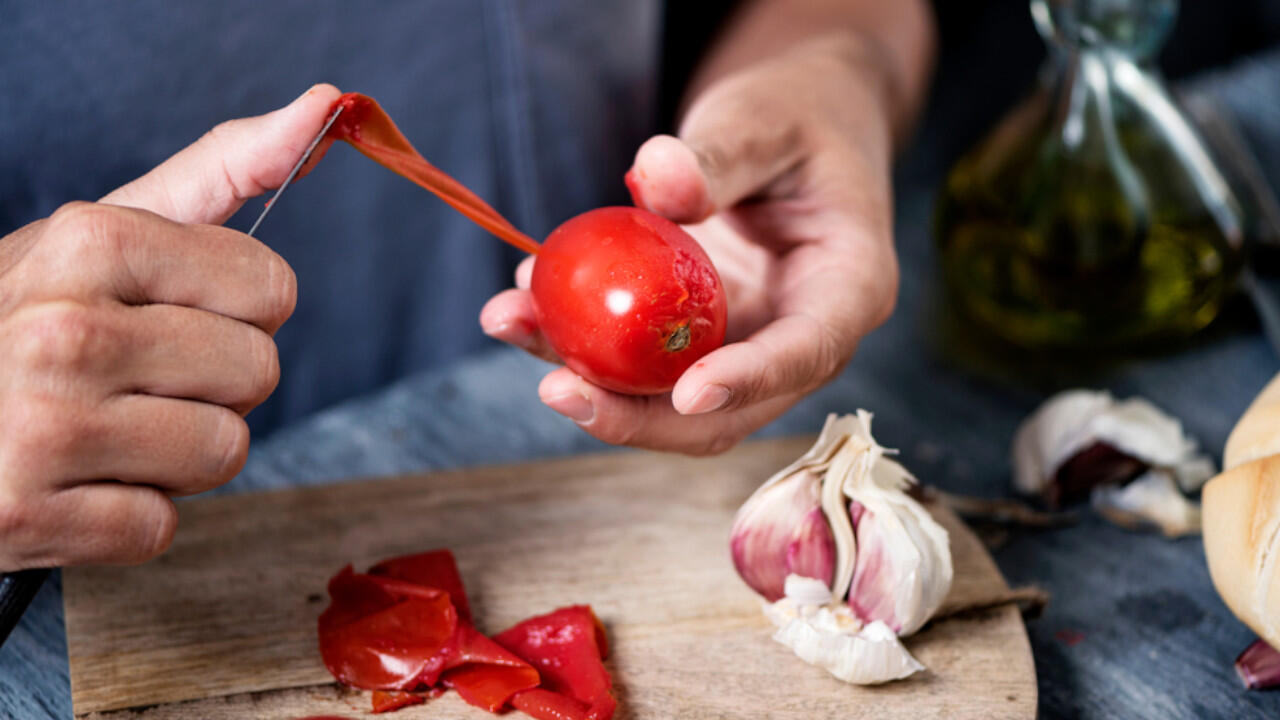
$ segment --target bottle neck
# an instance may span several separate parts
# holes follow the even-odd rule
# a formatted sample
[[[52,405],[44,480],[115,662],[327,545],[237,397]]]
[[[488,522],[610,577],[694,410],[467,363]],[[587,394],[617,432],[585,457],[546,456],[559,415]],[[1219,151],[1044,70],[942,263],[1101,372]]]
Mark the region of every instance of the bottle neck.
[[[1031,0],[1031,14],[1041,35],[1050,46],[1072,49],[1080,52],[1101,51],[1123,55],[1137,65],[1147,65],[1163,45],[1171,29],[1177,13],[1177,0]]]

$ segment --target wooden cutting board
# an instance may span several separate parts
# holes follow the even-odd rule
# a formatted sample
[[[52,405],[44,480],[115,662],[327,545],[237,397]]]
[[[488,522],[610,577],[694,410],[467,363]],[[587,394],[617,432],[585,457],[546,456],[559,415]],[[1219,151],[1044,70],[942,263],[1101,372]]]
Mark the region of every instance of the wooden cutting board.
[[[802,662],[773,640],[756,596],[737,578],[728,555],[728,529],[737,506],[768,476],[804,451],[811,438],[755,442],[713,460],[631,452],[180,502],[180,529],[171,551],[146,565],[126,568],[75,568],[64,571],[65,612],[74,711],[79,718],[297,718],[312,714],[367,715],[368,694],[338,688],[319,661],[315,620],[327,603],[326,580],[348,562],[361,569],[384,557],[447,546],[455,552],[480,630],[494,633],[528,616],[568,604],[590,603],[606,626],[613,650],[608,662],[620,701],[619,720],[741,718],[813,720],[839,717],[912,718],[1033,718],[1037,689],[1027,636],[1017,607],[1008,605],[938,620],[906,642],[928,671],[882,687],[851,687]],[[948,604],[963,603],[1007,588],[983,545],[947,510],[933,509],[951,533],[956,579]],[[450,694],[390,716],[394,718],[494,718]]]

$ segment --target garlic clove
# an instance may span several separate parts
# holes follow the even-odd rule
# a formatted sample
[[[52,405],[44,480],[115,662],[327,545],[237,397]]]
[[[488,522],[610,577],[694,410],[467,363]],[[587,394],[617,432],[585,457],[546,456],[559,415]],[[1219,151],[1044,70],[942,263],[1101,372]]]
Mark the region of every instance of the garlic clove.
[[[1128,482],[1153,467],[1171,471],[1179,486],[1189,493],[1197,489],[1215,472],[1212,460],[1197,451],[1197,443],[1185,433],[1180,422],[1145,399],[1138,398],[1116,401],[1109,393],[1084,390],[1073,390],[1060,393],[1047,401],[1019,427],[1013,442],[1014,485],[1021,493],[1039,495],[1052,507],[1087,496],[1095,486]]]
[[[794,574],[817,579],[825,584],[830,583],[835,565],[836,551],[834,539],[820,505],[821,479],[810,470],[803,469],[779,482],[760,489],[739,510],[732,529],[730,546],[735,568],[747,585],[771,602],[784,596],[786,576]]]
[[[951,586],[953,571],[948,534],[914,499],[897,491],[854,489],[855,496],[864,509],[858,523],[857,535],[858,555],[855,572],[848,594],[848,604],[861,620],[868,623],[882,621],[895,632],[905,636],[917,631],[940,606]]]
[[[844,567],[837,556],[837,583],[833,588],[837,597],[845,597],[856,615],[864,622],[884,621],[896,634],[909,635],[923,625],[941,604],[952,584],[953,572],[948,533],[906,492],[917,482],[902,465],[884,456],[891,451],[878,444],[871,433],[871,414],[859,410],[853,436],[834,456],[825,483],[837,483],[851,504],[842,506],[842,516],[858,515],[854,542],[857,552],[847,592],[839,582]],[[824,491],[824,511],[832,517],[828,486]]]
[[[854,416],[838,417],[832,413],[828,418],[814,445],[801,457],[769,478],[739,509],[731,530],[730,551],[738,573],[750,587],[771,602],[783,596],[785,577],[794,573],[831,582],[841,549],[852,558],[846,544],[853,542],[850,528],[848,538],[835,536],[820,507],[823,478],[834,456],[844,444],[858,421]]]
[[[1201,529],[1201,510],[1199,504],[1191,501],[1182,494],[1171,471],[1153,469],[1124,486],[1108,486],[1094,488],[1090,502],[1106,518],[1119,525],[1133,527],[1144,525],[1155,525],[1169,538],[1199,533]]]
[[[824,605],[831,601],[831,594],[827,584],[817,579],[795,574],[787,576],[785,583],[785,597],[795,605],[802,607],[809,606],[819,606]]]
[[[1047,401],[1021,424],[1015,435],[1013,446],[1014,484],[1019,491],[1029,495],[1040,494],[1051,480],[1064,460],[1063,455],[1068,457],[1084,449],[1080,433],[1090,420],[1114,402],[1108,393],[1076,390],[1059,393]]]

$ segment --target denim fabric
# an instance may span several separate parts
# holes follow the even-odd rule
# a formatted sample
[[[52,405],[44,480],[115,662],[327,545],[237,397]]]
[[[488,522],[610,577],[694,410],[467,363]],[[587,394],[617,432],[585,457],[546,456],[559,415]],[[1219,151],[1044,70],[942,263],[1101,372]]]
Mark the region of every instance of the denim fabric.
[[[655,1],[592,2],[585,0],[357,2],[281,0],[190,3],[150,0],[115,3],[0,0],[0,235],[47,214],[66,201],[95,198],[141,174],[222,120],[265,112],[287,103],[315,82],[325,81],[378,98],[424,155],[465,183],[535,238],[586,208],[627,200],[621,179],[635,149],[654,125],[661,6]],[[519,255],[419,189],[343,147],[337,147],[316,172],[290,189],[258,234],[293,265],[300,283],[296,315],[278,334],[283,376],[275,395],[249,418],[258,433],[410,373],[455,360],[488,345],[475,319],[486,298],[508,286]],[[228,225],[246,230],[262,203],[250,202]]]

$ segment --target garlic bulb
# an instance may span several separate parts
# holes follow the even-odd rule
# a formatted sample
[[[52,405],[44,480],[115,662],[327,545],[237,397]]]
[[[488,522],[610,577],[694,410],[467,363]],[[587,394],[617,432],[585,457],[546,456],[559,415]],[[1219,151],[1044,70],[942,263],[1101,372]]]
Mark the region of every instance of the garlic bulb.
[[[745,582],[769,602],[764,612],[779,628],[774,637],[808,662],[821,666],[846,682],[865,684],[899,679],[922,669],[897,638],[915,632],[933,615],[950,589],[953,572],[948,535],[907,492],[916,481],[903,466],[885,457],[888,452],[870,434],[870,414],[861,410],[855,415],[829,416],[817,442],[804,456],[769,479],[741,506],[732,529],[731,550],[736,568]]]
[[[1181,494],[1198,490],[1215,471],[1212,461],[1198,450],[1196,441],[1184,432],[1180,422],[1141,397],[1117,402],[1108,392],[1071,389],[1049,399],[1018,428],[1012,447],[1015,487],[1024,494],[1040,496],[1052,508],[1089,496],[1102,514],[1125,525],[1156,524],[1170,537],[1200,531],[1199,507]]]

